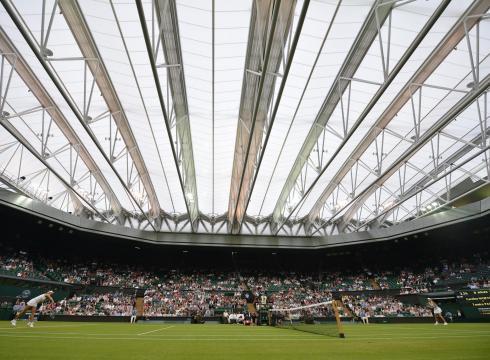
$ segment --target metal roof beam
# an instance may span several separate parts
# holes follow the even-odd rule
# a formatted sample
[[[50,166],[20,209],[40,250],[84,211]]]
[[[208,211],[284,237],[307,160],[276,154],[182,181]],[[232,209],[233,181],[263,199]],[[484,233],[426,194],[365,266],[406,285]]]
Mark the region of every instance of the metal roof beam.
[[[5,167],[0,173],[0,183],[3,183],[7,187],[19,194],[32,199],[48,204],[47,199],[39,196],[35,190],[29,187],[30,181],[24,181],[22,177],[11,176],[5,171]],[[79,198],[69,189],[62,184],[62,185],[65,190],[58,194],[55,198],[60,195],[69,196],[72,201],[74,210],[72,214],[79,216],[87,216],[88,214],[92,214],[92,211],[83,205]],[[47,169],[37,170],[37,175],[51,170],[46,168]],[[21,134],[13,127],[11,127],[12,132],[11,134]],[[26,147],[16,140],[17,145],[23,149]],[[21,161],[18,165],[20,169],[22,165],[22,154],[21,156]],[[6,125],[11,126],[11,124]],[[63,204],[64,206],[64,199]]]
[[[241,232],[241,228],[245,218],[255,184],[265,152],[271,132],[278,110],[280,104],[283,91],[285,87],[296,49],[309,5],[309,0],[305,0],[303,4],[301,12],[299,16],[293,40],[292,40],[290,49],[286,57],[286,63],[277,96],[274,103],[274,108],[270,117],[266,131],[266,135],[259,152],[260,152],[259,156],[254,167],[254,172],[252,175],[253,179],[248,191],[245,194],[245,196],[240,196],[243,185],[239,190],[239,192],[237,209],[241,209],[244,205],[244,210],[238,210],[237,213],[241,215],[234,218],[239,224],[238,234]]]
[[[141,0],[137,0],[136,4],[141,27],[143,32],[146,47],[157,92],[165,123],[167,134],[170,140],[170,144],[179,180],[180,185],[185,201],[187,214],[191,215],[190,202],[190,197],[186,194],[185,183],[179,164],[179,157],[176,150],[171,131],[171,123],[166,109],[162,89],[160,83],[154,52],[147,27],[145,14]],[[194,221],[190,221],[192,231],[195,232],[198,226],[198,219]],[[173,64],[180,68],[180,64]],[[186,175],[185,171],[183,175]]]
[[[328,198],[334,190],[336,186],[350,170],[355,163],[364,153],[370,145],[403,107],[411,98],[414,84],[423,84],[435,70],[454,49],[465,36],[465,22],[468,29],[472,28],[478,21],[478,18],[474,15],[484,14],[490,6],[489,2],[484,0],[478,0],[468,9],[462,17],[445,36],[438,45],[420,67],[378,119],[341,167],[331,181],[313,207],[308,216],[310,222],[314,221]],[[355,207],[361,206],[356,202],[346,219],[355,212]]]
[[[12,179],[7,176],[3,172],[0,172],[0,182],[2,183],[9,188],[17,193],[26,197],[35,199],[39,201],[43,202],[43,200],[39,198],[36,194],[34,194],[28,189],[23,188],[15,179]]]
[[[175,141],[178,141],[178,148],[180,149],[182,161],[180,167],[177,161],[176,166],[185,174],[182,176],[183,184],[183,193],[187,206],[191,223],[195,229],[199,216],[198,197],[192,141],[184,70],[176,5],[175,0],[155,0],[154,4],[158,22],[159,35],[165,60],[165,66],[167,73],[168,84],[172,95],[173,107],[176,119],[175,124],[177,135]],[[174,144],[174,140],[171,136],[171,143]],[[165,116],[167,115],[164,107],[163,110]],[[166,119],[166,125],[168,125],[168,119]],[[161,86],[158,82],[157,86]]]
[[[442,172],[444,177],[460,167],[460,165],[453,167],[450,166],[466,156],[470,152],[476,149],[481,149],[476,154],[465,160],[463,164],[468,162],[477,156],[489,149],[484,147],[485,143],[482,139],[482,135],[478,135],[470,141],[468,145],[465,146],[449,157],[435,169],[431,171],[407,190],[403,191],[403,198],[399,201],[398,201],[387,209],[384,210],[373,218],[359,226],[358,225],[356,231],[362,226],[368,226],[381,217],[384,219],[388,218],[395,209],[403,204],[404,200],[408,199],[430,185],[435,182],[435,179],[439,179]],[[487,139],[490,135],[490,128],[486,132]],[[449,166],[451,169],[447,170]]]
[[[268,1],[253,1],[245,67],[243,78],[241,99],[238,122],[228,210],[228,219],[231,232],[237,233],[243,220],[247,200],[249,196],[257,159],[262,147],[262,141],[268,118],[268,112],[274,96],[274,91],[277,74],[280,68],[287,37],[292,25],[296,0],[268,0]]]
[[[122,208],[120,203],[108,182],[103,175],[98,166],[64,116],[52,98],[28,65],[17,49],[5,33],[2,27],[0,30],[0,52],[15,54],[16,58],[15,65],[15,70],[26,85],[42,106],[55,122],[58,127],[71,145],[76,149],[81,159],[93,175],[110,201],[111,206],[116,216],[120,215]]]
[[[345,225],[352,217],[355,212],[376,189],[380,188],[383,184],[388,179],[410,158],[437,134],[441,130],[469,106],[480,96],[487,91],[490,84],[490,75],[487,75],[475,88],[462,98],[432,126],[426,131],[414,145],[409,148],[371,184],[358,194],[347,204],[338,209],[326,222],[327,224],[336,217],[336,216],[347,208],[349,209],[344,215],[341,222],[341,227]]]
[[[82,196],[79,191],[78,191],[55,170],[51,166],[46,160],[29,142],[8,120],[0,121],[0,125],[6,130],[35,157],[43,164],[45,168],[49,170],[52,174],[56,176],[68,191],[77,196],[71,196],[78,209],[83,209],[86,207],[82,204],[82,200],[87,206],[89,208],[103,220],[110,223],[107,217],[103,214],[89,201]]]
[[[286,204],[288,198],[303,168],[306,164],[308,158],[329,120],[335,109],[339,103],[342,95],[348,87],[348,81],[337,81],[344,78],[352,79],[368,51],[378,35],[378,26],[382,26],[385,21],[388,17],[394,4],[388,0],[381,0],[376,2],[371,9],[339,72],[322,105],[287,178],[273,211],[273,217],[274,227],[280,222],[283,210]]]
[[[122,177],[118,172],[108,155],[107,155],[90,128],[87,121],[81,113],[69,94],[67,92],[61,81],[47,60],[46,56],[48,55],[49,51],[41,45],[32,37],[27,25],[13,4],[8,0],[1,0],[2,4],[19,31],[42,66],[62,96],[100,152],[118,179],[128,195],[144,217],[150,224],[155,232],[156,228],[135,197]],[[81,60],[86,60],[85,57]],[[125,146],[129,149],[131,147]],[[134,155],[135,151],[131,153]],[[159,216],[160,214],[155,215]]]
[[[301,195],[301,199],[294,206],[287,217],[278,226],[276,217],[274,221],[275,234],[277,234],[281,228],[304,201],[316,184],[320,178],[325,172],[362,122],[367,116],[413,53],[445,9],[450,1],[445,1],[440,4],[409,47],[402,56],[399,61],[389,73],[385,75],[385,80],[381,85],[375,94],[351,128],[344,136],[340,145],[334,152],[330,158],[321,169],[319,169],[318,174],[308,187],[304,189]],[[338,183],[331,181],[326,189],[331,193]],[[311,218],[308,216],[302,220],[307,221],[311,224]],[[285,216],[279,213],[279,221]],[[308,156],[303,158],[305,164],[308,160]],[[328,122],[325,126],[325,130],[328,130]],[[323,128],[315,123],[315,125],[323,130]],[[319,213],[321,208],[316,210]],[[281,211],[281,207],[276,210]]]
[[[142,183],[148,196],[152,216],[157,218],[160,214],[161,208],[152,182],[147,168],[135,138],[130,127],[129,122],[110,77],[80,8],[76,1],[68,0],[57,0],[63,15],[77,43],[84,58],[95,59],[98,61],[88,61],[87,64],[110,111],[122,137],[127,149],[132,149],[129,153],[135,165]],[[132,192],[128,189],[130,196],[133,196]],[[138,201],[133,199],[138,206]]]
[[[378,214],[374,220],[383,217],[383,219],[378,223],[378,227],[386,223],[386,217],[388,213],[399,208],[406,201],[415,196],[418,206],[404,215],[404,217],[395,223],[403,222],[407,219],[413,220],[449,209],[449,206],[471,194],[477,192],[483,188],[490,188],[490,182],[487,177],[481,178],[475,173],[480,169],[465,170],[463,166],[480,156],[488,154],[490,150],[490,146],[486,146],[456,166],[452,168],[442,175],[435,178],[422,188],[418,190],[410,196],[405,196],[394,206]],[[446,193],[435,193],[429,189],[429,186],[442,178],[446,178]],[[437,204],[431,209],[423,208],[420,201],[421,196],[424,191],[432,196],[429,202],[435,201]],[[468,175],[463,181],[459,182],[460,179],[453,180],[452,174],[458,170]],[[473,182],[470,177],[476,177],[478,180]],[[480,167],[487,166],[482,164]]]

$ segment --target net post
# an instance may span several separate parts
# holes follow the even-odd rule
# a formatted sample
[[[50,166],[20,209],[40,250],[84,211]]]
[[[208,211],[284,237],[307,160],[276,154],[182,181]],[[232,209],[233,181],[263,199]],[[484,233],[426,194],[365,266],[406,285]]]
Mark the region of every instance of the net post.
[[[339,306],[342,306],[342,304],[341,300],[333,300],[332,303],[334,313],[337,325],[337,327],[340,339],[341,338],[345,338],[345,336],[339,314],[338,309]]]

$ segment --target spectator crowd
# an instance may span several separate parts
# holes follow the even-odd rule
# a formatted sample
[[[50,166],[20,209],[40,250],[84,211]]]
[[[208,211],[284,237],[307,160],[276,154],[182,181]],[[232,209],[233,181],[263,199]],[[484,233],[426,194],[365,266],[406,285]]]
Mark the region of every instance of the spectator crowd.
[[[130,316],[132,312],[135,302],[134,296],[129,295],[118,292],[106,293],[86,294],[80,295],[74,294],[71,296],[58,302],[52,303],[45,303],[40,307],[40,312],[45,314],[68,315],[99,316]]]
[[[181,291],[175,290],[171,291],[159,290],[146,290],[144,297],[144,314],[147,316],[191,316],[198,313],[206,317],[214,316],[218,313],[222,313],[226,310],[233,313],[238,312],[243,312],[246,307],[246,302],[241,296],[241,292],[220,292],[197,290],[191,290]]]
[[[432,312],[426,307],[408,304],[402,302],[391,296],[365,296],[359,295],[357,296],[343,296],[342,299],[344,304],[352,315],[357,318],[382,317],[404,317],[408,316],[427,317],[432,317]]]
[[[224,313],[247,313],[247,303],[242,294],[248,291],[258,299],[261,294],[267,294],[269,303],[275,308],[288,308],[319,303],[332,298],[332,292],[343,292],[346,311],[358,317],[401,316],[429,316],[427,309],[402,303],[392,296],[398,294],[417,294],[440,288],[456,287],[473,289],[490,288],[490,264],[485,256],[476,254],[470,258],[462,258],[457,261],[442,260],[437,264],[420,269],[408,268],[372,271],[366,268],[356,272],[320,271],[313,273],[282,271],[225,271],[209,270],[203,271],[161,270],[144,267],[110,264],[93,261],[79,263],[61,259],[48,259],[32,256],[22,251],[2,251],[0,258],[0,274],[26,279],[49,280],[65,283],[108,289],[96,294],[71,294],[65,299],[53,305],[45,305],[43,312],[70,315],[109,315],[114,316],[131,315],[134,305],[134,289],[142,289],[144,295],[143,308],[145,316],[191,316],[197,313],[208,316]],[[313,310],[315,316],[331,315],[331,310],[325,307]],[[364,293],[375,290],[390,290],[390,296],[379,296],[380,292]],[[360,295],[345,292],[365,292]]]
[[[25,252],[15,252],[5,255],[0,255],[0,274],[42,280],[51,280],[71,284],[90,285],[123,288],[137,288],[150,289],[157,288],[175,291],[197,290],[208,291],[237,291],[246,288],[256,293],[269,292],[278,292],[301,288],[335,291],[397,290],[402,294],[412,294],[426,292],[433,288],[456,285],[473,289],[489,287],[490,273],[490,263],[477,254],[470,260],[461,258],[461,262],[443,261],[438,265],[418,271],[407,268],[386,271],[372,272],[368,269],[353,273],[330,272],[324,271],[316,273],[276,272],[267,273],[257,272],[250,274],[246,272],[201,271],[185,272],[174,270],[154,270],[125,265],[108,265],[93,261],[86,263],[72,263],[66,260],[56,259],[43,259],[36,261]]]

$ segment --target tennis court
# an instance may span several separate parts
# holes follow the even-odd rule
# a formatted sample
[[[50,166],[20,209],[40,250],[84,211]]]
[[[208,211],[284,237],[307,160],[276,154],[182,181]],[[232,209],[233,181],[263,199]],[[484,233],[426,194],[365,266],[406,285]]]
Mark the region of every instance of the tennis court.
[[[165,323],[139,324],[38,322],[34,328],[28,328],[21,321],[15,329],[7,322],[0,322],[0,358],[4,360],[11,359],[148,359],[250,359],[254,358],[269,359],[471,359],[488,359],[490,351],[490,324],[451,324],[447,327],[428,324],[372,324],[367,326],[350,324],[344,324],[346,338],[342,339],[305,332],[264,326],[260,327],[248,327],[236,325],[198,325]]]

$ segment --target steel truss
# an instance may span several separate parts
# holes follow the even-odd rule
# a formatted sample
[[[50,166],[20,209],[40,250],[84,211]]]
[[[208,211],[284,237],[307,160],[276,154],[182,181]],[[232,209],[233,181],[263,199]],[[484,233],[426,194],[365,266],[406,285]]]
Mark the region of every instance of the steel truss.
[[[137,5],[155,83],[158,93],[159,99],[177,170],[181,187],[186,204],[192,230],[196,231],[199,215],[198,198],[194,160],[184,71],[179,32],[176,4],[174,0],[153,0],[152,5],[152,13],[150,24],[153,31],[151,39],[147,27],[147,22],[141,1],[137,1]],[[165,88],[170,89],[172,101],[170,107],[166,107],[157,68],[165,68],[167,73]],[[165,61],[158,64],[160,47]],[[155,29],[157,29],[157,35],[155,40]]]
[[[120,182],[131,201],[133,209],[123,209],[124,225],[132,227],[134,222],[138,222],[141,227],[145,228],[150,227],[155,231],[161,213],[153,187],[140,152],[118,99],[102,60],[76,2],[56,0],[49,18],[49,22],[47,28],[44,19],[46,15],[45,2],[43,2],[42,25],[41,35],[38,40],[10,0],[2,0],[3,6],[42,66],[67,103],[73,113],[84,128]],[[70,28],[82,53],[82,57],[55,57],[52,50],[48,48],[51,26],[56,16],[61,16]],[[57,71],[56,63],[76,62],[82,64],[83,68],[82,88],[83,98],[80,100],[73,97]],[[91,114],[91,105],[95,98],[96,89],[99,90],[108,108],[99,114]],[[97,136],[92,130],[93,125],[100,122],[106,122],[108,135],[104,136]],[[64,6],[64,10],[61,15],[57,14],[56,10],[57,6]]]
[[[276,235],[282,227],[302,204],[318,181],[362,122],[366,118],[377,102],[430,30],[447,6],[449,2],[442,2],[429,19],[394,67],[390,72],[388,60],[381,62],[384,79],[381,83],[377,84],[354,78],[338,76],[335,84],[330,91],[328,99],[336,100],[333,105],[341,107],[342,120],[344,127],[344,133],[333,132],[326,121],[325,126],[321,126],[320,133],[324,139],[326,134],[331,133],[340,138],[341,144],[327,161],[321,157],[317,165],[315,150],[310,154],[310,158],[306,157],[308,163],[313,163],[316,176],[308,187],[306,183],[306,172],[309,167],[304,167],[302,171],[305,175],[296,180],[295,190],[288,195],[288,202],[292,202],[292,205],[282,201],[286,198],[280,197],[279,208],[276,204],[274,223]],[[376,92],[354,123],[349,129],[350,89],[353,82],[361,81],[378,87]],[[370,29],[366,36],[362,30],[358,38],[364,38],[369,35],[371,45],[378,34],[380,48],[383,55],[383,43],[380,37],[382,23],[380,16],[380,11],[385,9],[384,18],[390,20],[391,12],[388,8],[395,5],[395,1],[384,4],[376,4],[370,15],[375,19],[374,23],[368,19],[362,29]],[[323,193],[330,193],[338,186],[337,176],[333,178]],[[323,154],[325,146],[324,142],[316,140],[317,154]],[[363,59],[348,57],[344,64],[349,64],[354,60],[357,67]],[[306,223],[306,230],[309,234],[309,225],[312,221],[310,216],[306,219],[299,220]],[[340,84],[343,82],[347,83],[344,89],[348,94],[341,92]],[[318,132],[314,128],[319,126],[316,121],[309,134]],[[388,34],[391,27],[391,21],[388,21]],[[389,49],[390,35],[386,47]],[[283,215],[287,209],[290,215]],[[355,48],[358,41],[356,41],[351,51]],[[347,161],[350,165],[351,155]],[[405,3],[400,3],[396,6],[401,6]],[[299,196],[299,201],[293,200]],[[329,117],[323,119],[328,122]],[[371,24],[371,29],[366,24]],[[333,108],[328,114],[332,114]],[[348,98],[343,101],[343,97]],[[325,104],[329,104],[326,100]]]
[[[325,143],[319,140],[327,133],[332,133],[343,139],[345,143],[356,126],[352,126],[349,133],[349,120],[347,115],[344,119],[344,134],[340,134],[329,126],[328,122],[336,107],[343,99],[344,92],[350,88],[351,82],[359,80],[353,78],[357,70],[375,39],[381,35],[379,29],[389,17],[393,5],[393,1],[381,1],[375,3],[368,15],[341,68],[323,104],[287,178],[273,212],[273,228],[276,235],[288,220],[299,204],[311,190],[317,180],[311,184],[308,190],[305,181],[309,166],[318,175],[317,179],[325,168],[324,147]],[[295,204],[295,200],[299,196],[301,200]],[[385,64],[383,60],[383,70],[385,70]],[[393,79],[388,79],[387,84]]]
[[[34,147],[30,146],[28,141],[10,124],[3,121],[1,125],[15,140],[15,147],[11,150],[7,144],[0,144],[1,153],[5,152],[9,157],[5,164],[3,164],[0,176],[3,183],[7,184],[11,188],[16,189],[25,196],[42,202],[66,212],[103,221],[110,222],[108,218],[94,206],[99,203],[92,197],[86,195],[90,194],[85,190],[81,188],[74,190],[61,174],[55,171],[43,157]],[[37,164],[33,170],[32,166],[32,160],[29,161],[29,167],[25,165],[28,152],[33,156],[42,164]],[[52,190],[52,186],[56,179],[62,183],[62,190],[57,193]],[[12,167],[16,168],[15,174],[7,170]]]
[[[105,214],[112,215],[107,200],[105,204],[106,211],[101,212],[96,207],[105,196],[103,193],[99,199],[94,196],[96,187],[92,187],[93,178],[91,174],[85,175],[90,177],[90,192],[79,184],[72,185],[66,171],[64,175],[54,169],[48,160],[53,159],[57,161],[56,156],[46,152],[42,153],[34,146],[6,119],[8,111],[3,110],[3,116],[0,120],[0,124],[15,140],[0,145],[0,153],[5,153],[9,156],[1,171],[2,182],[7,182],[12,187],[21,189],[24,194],[47,204],[71,213],[72,211],[77,215],[93,218],[97,218],[102,221],[111,222]],[[34,169],[25,167],[28,152],[43,166],[38,166]],[[54,193],[51,188],[54,178],[61,182],[63,188],[60,192]],[[10,167],[15,167],[17,173],[8,172]],[[80,180],[81,184],[85,183],[86,178]],[[28,165],[32,166],[32,159]]]
[[[235,197],[236,203],[234,208],[228,211],[234,211],[235,215],[232,220],[231,227],[232,231],[236,233],[241,233],[243,223],[250,230],[246,217],[246,213],[265,151],[278,110],[299,39],[309,5],[309,1],[304,1],[294,33],[294,37],[292,37],[292,25],[289,18],[285,30],[281,26],[277,35],[282,36],[272,46],[273,59],[272,64],[275,64],[276,69],[271,69],[269,80],[273,82],[271,86],[266,87],[267,91],[261,95],[266,96],[265,101],[270,103],[269,112],[262,112],[258,124],[262,126],[262,129],[256,129],[253,138],[249,136],[248,141],[248,145],[252,145],[256,147],[246,154],[241,178],[237,193],[234,191],[233,182],[231,194],[237,194]],[[275,77],[282,77],[277,94],[275,98],[273,97],[275,84]],[[256,95],[255,102],[255,106],[257,109],[261,100]],[[244,107],[252,104],[242,103],[243,107],[241,113],[248,113]],[[246,124],[242,121],[238,123],[243,135],[243,128]],[[257,116],[252,119],[252,126],[257,123]],[[251,70],[252,60],[247,67],[249,74]],[[253,84],[250,80],[248,83],[249,88],[242,91],[246,92]],[[256,219],[252,219],[253,224],[261,223]],[[245,73],[244,81],[248,81],[248,74]],[[294,3],[293,7],[290,11],[289,17],[294,11]],[[267,74],[264,80],[267,81]],[[260,76],[264,75],[263,71]]]
[[[0,145],[2,152],[13,150],[9,159],[2,170],[1,180],[22,191],[25,195],[70,212],[70,203],[74,208],[74,213],[86,216],[98,216],[100,220],[111,222],[120,221],[121,206],[96,164],[71,128],[67,124],[66,120],[46,91],[32,72],[4,32],[0,29],[1,70],[0,75],[0,119],[1,125],[18,141]],[[38,101],[39,105],[18,112],[9,101],[9,91],[14,73],[21,79],[15,79],[15,86],[20,88],[22,80],[27,93],[32,93],[34,102]],[[45,167],[39,170],[26,169],[24,151],[25,149],[37,158]],[[54,176],[62,182],[65,190],[55,194],[50,187],[50,179]],[[63,139],[58,138],[55,145],[51,145],[54,129],[61,131]],[[17,175],[9,174],[7,167],[14,164],[17,168]],[[69,168],[59,157],[63,154],[65,160],[69,157]],[[37,141],[29,140],[25,137],[35,137]],[[34,188],[33,181],[41,181]],[[38,121],[32,121],[32,116],[38,117]],[[86,169],[82,168],[81,163],[85,165]],[[31,121],[24,120],[28,116]],[[83,203],[90,204],[86,208]],[[9,71],[6,64],[10,64]],[[58,171],[52,167],[57,166]]]
[[[366,207],[363,203],[360,208],[357,201],[342,218],[338,229],[343,230],[366,228],[375,220],[380,219],[376,226],[385,224],[391,215],[391,224],[400,222],[398,215],[404,201],[418,194],[419,198],[416,198],[416,207],[412,210],[405,209],[409,214],[416,213],[416,217],[422,213],[422,205],[420,200],[424,191],[429,192],[429,188],[439,180],[444,179],[445,196],[437,196],[437,201],[430,203],[431,213],[436,210],[448,205],[462,196],[458,194],[457,198],[453,198],[454,192],[452,190],[461,178],[454,178],[452,173],[456,170],[462,174],[462,179],[469,177],[476,178],[486,184],[489,178],[488,145],[488,138],[490,134],[487,124],[488,114],[479,114],[479,123],[476,127],[481,131],[476,137],[469,141],[458,138],[444,130],[439,131],[430,140],[430,156],[432,160],[427,167],[421,169],[406,159],[396,172],[400,186],[395,192],[389,190],[390,195],[394,198],[389,201],[379,202],[383,191],[387,192],[384,183],[377,185],[375,190],[369,190],[363,198],[368,199],[367,194],[374,195],[376,200],[376,206],[373,212],[368,210],[375,217],[364,222],[360,221],[361,209]],[[415,170],[417,175],[424,175],[417,183],[408,188],[413,179],[406,176],[407,168]],[[443,137],[458,141],[454,145],[442,152],[439,145]],[[482,157],[482,162],[475,168],[468,170],[464,166],[479,155]],[[487,91],[472,103],[477,106],[481,103],[485,104],[483,111],[487,111]],[[447,155],[458,142],[465,145],[453,154]],[[486,179],[479,178],[477,174],[483,168],[487,168],[487,174]],[[465,195],[477,190],[479,186],[469,188]],[[462,158],[464,163],[460,164]]]
[[[258,160],[265,148],[275,116],[292,58],[293,53],[287,54],[290,47],[286,44],[291,41],[292,22],[296,1],[292,0],[282,1],[278,0],[272,1],[253,2],[249,32],[248,46],[242,85],[242,91],[238,122],[228,210],[229,230],[233,233],[239,233],[251,192],[253,182],[258,170]],[[273,100],[277,77],[282,77],[280,94]],[[299,24],[301,28],[307,10],[308,2],[305,2]]]
[[[96,84],[107,106],[107,111],[95,117],[95,121],[99,121],[103,117],[109,114],[109,125],[112,125],[111,119],[116,126],[113,137],[109,132],[109,142],[112,142],[110,159],[113,163],[129,155],[137,173],[123,183],[127,188],[128,193],[132,197],[140,211],[147,216],[143,208],[146,202],[149,206],[148,213],[153,218],[160,216],[161,208],[155,190],[142,155],[129,125],[129,121],[112,82],[81,10],[77,2],[69,0],[57,0],[62,15],[71,31],[84,58],[84,88],[83,117],[87,123],[93,124],[94,120],[90,115],[90,108],[94,89]],[[120,136],[126,146],[115,155],[115,143]],[[87,82],[87,69],[91,72],[92,77],[90,87]],[[64,61],[59,59],[49,59],[46,55],[45,60],[51,60]]]
[[[360,191],[356,193],[351,201],[335,209],[332,215],[315,223],[313,234],[328,226],[331,232],[335,231],[342,232],[347,227],[360,228],[365,226],[360,220],[356,219],[353,227],[345,222],[347,217],[351,217],[352,209],[368,211],[373,218],[377,218],[398,207],[403,207],[403,203],[417,195],[415,210],[405,210],[410,214],[415,212],[417,217],[421,215],[423,203],[421,201],[422,192],[431,192],[430,187],[440,181],[445,182],[444,190],[446,195],[442,197],[432,193],[438,200],[437,205],[432,205],[432,198],[427,202],[435,209],[449,204],[457,199],[451,197],[451,189],[461,181],[461,177],[453,178],[452,173],[459,171],[463,178],[475,176],[483,169],[488,168],[488,161],[481,162],[476,166],[470,161],[482,155],[484,160],[487,155],[489,147],[485,145],[476,147],[477,152],[468,157],[463,157],[463,162],[453,162],[441,161],[442,156],[436,144],[438,136],[451,122],[456,121],[458,116],[471,105],[479,104],[482,100],[486,101],[488,88],[490,84],[490,75],[487,75],[476,87],[462,98],[443,116],[425,132],[409,148],[372,183]],[[425,144],[430,144],[433,151],[431,157],[431,169],[421,169],[409,161]],[[405,174],[409,168],[415,170],[417,175],[421,174],[430,181],[422,180],[424,185],[415,185],[410,192],[404,192],[408,185],[413,182],[413,178],[407,178]],[[400,186],[395,192],[383,184],[393,176],[398,178]],[[374,211],[364,205],[369,195],[374,195],[375,204]],[[482,124],[484,132],[478,136],[481,140],[483,134],[487,134],[487,128]],[[474,167],[469,169],[465,168],[464,164],[470,164]],[[488,180],[478,177],[479,180],[486,184]],[[471,188],[468,192],[473,191],[477,188]],[[383,197],[383,193],[390,195]],[[486,145],[486,141],[481,143]],[[356,204],[360,204],[358,209]]]
[[[402,141],[412,142],[412,149],[418,148],[422,136],[420,128],[421,120],[420,107],[423,100],[422,91],[424,87],[430,87],[450,93],[462,91],[455,88],[448,89],[424,83],[427,79],[464,37],[468,28],[472,28],[489,7],[487,2],[475,2],[462,18],[448,33],[429,57],[391,103],[357,147],[349,158],[341,167],[315,204],[308,216],[309,223],[319,222],[326,223],[321,219],[322,213],[326,210],[325,206],[330,199],[334,205],[333,212],[337,214],[338,212],[353,204],[346,212],[340,222],[338,230],[342,231],[358,210],[376,189],[372,188],[364,193],[362,197],[358,198],[360,188],[364,185],[358,177],[357,167],[361,166],[381,179],[381,173],[384,166],[383,161],[387,154],[383,152],[385,133],[398,138]],[[414,127],[413,131],[414,135],[410,138],[385,128],[409,100],[412,106]],[[373,142],[375,146],[375,155],[377,159],[377,166],[374,170],[369,168],[362,162],[361,157]],[[339,204],[335,200],[340,192],[345,193],[349,199],[346,204]],[[350,176],[352,188],[347,189],[341,182],[346,176]],[[478,81],[474,75],[474,84]],[[319,228],[315,226],[314,234]],[[472,70],[473,74],[477,72]]]
[[[431,178],[427,177],[422,180],[423,184],[418,184],[412,187],[405,193],[397,196],[397,201],[392,203],[388,206],[381,207],[373,214],[374,216],[366,221],[355,224],[347,224],[346,231],[355,230],[353,231],[368,230],[374,227],[387,227],[400,222],[408,218],[413,219],[446,209],[453,203],[463,197],[489,184],[488,177],[484,180],[478,176],[479,166],[473,169],[467,170],[463,167],[471,161],[481,156],[488,156],[489,147],[487,146],[478,151],[473,155],[457,165],[453,165],[450,161],[445,162],[439,166],[444,166],[444,170],[436,169],[437,175],[430,174]],[[460,184],[462,180],[468,179],[468,177],[477,179],[481,183],[461,193],[456,196],[452,196],[453,188]],[[408,212],[403,218],[399,217],[399,210],[405,201],[408,201],[411,197],[415,197],[416,207]],[[430,186],[435,184],[439,181],[445,181],[444,194],[436,194],[430,190]],[[451,175],[458,170],[464,175],[460,178],[455,178]],[[429,198],[424,204],[421,200],[423,197],[425,191]]]
[[[298,218],[297,214],[322,176],[385,92],[447,7],[451,0],[442,1],[397,62],[390,65],[392,10],[412,2],[400,0],[376,0],[328,93],[292,168],[271,215],[252,217],[246,213],[287,79],[309,3],[305,0],[299,18],[294,18],[295,0],[253,1],[238,123],[228,212],[220,215],[199,214],[198,200],[181,45],[175,0],[151,0],[151,19],[145,17],[141,0],[136,3],[156,87],[187,211],[184,215],[162,211],[143,158],[115,89],[78,2],[71,0],[55,0],[49,10],[42,0],[41,34],[24,20],[11,0],[0,0],[37,58],[123,186],[134,209],[124,209],[112,188],[62,113],[17,51],[4,46],[0,37],[2,59],[0,81],[0,124],[12,137],[0,144],[0,153],[5,160],[0,171],[0,182],[10,189],[64,211],[141,230],[181,232],[191,228],[193,232],[299,236],[326,235],[388,226],[446,209],[462,197],[488,184],[490,177],[488,111],[488,76],[480,70],[479,23],[488,16],[489,1],[476,0],[387,108],[341,167],[306,217]],[[426,83],[427,79],[458,43],[465,38],[470,58],[471,89],[446,88]],[[423,130],[420,108],[427,87],[462,97],[428,129]],[[4,63],[10,63],[41,105],[18,110],[8,99],[9,73],[4,71]],[[63,57],[49,47],[52,28],[60,20],[67,24],[82,57]],[[469,106],[478,107],[478,136],[460,137],[446,128]],[[355,76],[370,48],[377,42],[380,47],[380,81],[373,81]],[[374,93],[355,120],[351,113],[351,90],[361,83],[376,87]],[[396,132],[387,126],[404,104],[412,105],[413,130],[407,134]],[[65,83],[59,67],[68,63],[82,64],[81,89]],[[387,137],[399,139],[408,148],[389,165],[387,159]],[[421,168],[411,159],[426,147],[431,163]],[[332,156],[325,155],[331,135],[341,141]],[[95,114],[96,95],[100,90],[106,110]],[[375,167],[366,164],[361,156],[372,147]],[[330,125],[330,118],[340,109],[342,129]],[[26,156],[34,156],[37,166],[27,174]],[[64,140],[52,145],[54,127],[62,132]],[[53,181],[61,182],[60,191],[54,194],[48,190]],[[213,0],[213,113],[214,117],[214,5]],[[376,179],[367,184],[360,176],[361,170]],[[440,151],[442,141],[454,142],[448,150]],[[30,125],[27,116],[35,116],[42,120]],[[39,141],[33,142],[29,135],[35,134]],[[123,42],[124,38],[111,2]],[[103,123],[106,132],[101,136],[100,130]],[[159,153],[161,167],[165,176],[162,159]],[[214,209],[214,181],[213,177],[213,213]],[[339,202],[340,195],[348,200]],[[83,98],[74,95],[79,90]],[[392,186],[395,177],[398,185]]]
[[[9,78],[4,91],[1,111],[3,115],[4,126],[11,126],[13,131],[18,132],[15,125],[19,122],[40,140],[38,152],[46,159],[53,159],[64,168],[69,176],[69,183],[74,187],[83,186],[83,182],[89,179],[92,185],[90,191],[79,189],[82,193],[86,193],[86,198],[95,203],[105,202],[110,207],[105,207],[104,212],[108,217],[111,211],[114,218],[121,216],[122,207],[116,196],[94,160],[81,142],[79,138],[69,125],[66,119],[55,103],[2,29],[0,32],[0,51],[4,54],[13,54],[2,56],[2,67],[1,76],[4,76],[4,60],[10,61],[11,67]],[[15,71],[31,93],[41,105],[28,109],[17,111],[9,104],[7,94],[11,78],[14,71]],[[56,149],[52,149],[49,140],[53,136],[52,131],[54,126],[60,129],[65,139],[61,145],[57,140]],[[62,153],[69,154],[70,165],[68,170],[57,157]],[[24,117],[34,115],[39,116],[40,122],[25,121]],[[79,157],[86,167],[88,171],[81,170],[78,162]],[[5,116],[4,110],[7,105],[12,114]],[[100,196],[97,192],[99,188],[104,192]]]
[[[8,188],[22,195],[42,202],[59,209],[76,215],[89,217],[93,218],[94,212],[84,205],[72,190],[64,184],[61,185],[63,189],[59,194],[55,194],[51,189],[53,178],[58,179],[44,164],[36,164],[39,168],[27,168],[25,164],[28,152],[35,156],[40,155],[32,148],[28,148],[19,141],[26,143],[28,142],[9,124],[5,126],[1,125],[13,136],[15,140],[0,144],[0,156],[8,157],[2,164],[0,175],[0,181]],[[104,217],[99,219],[105,221]],[[15,169],[15,173],[11,171]],[[62,196],[61,203],[59,201]]]

